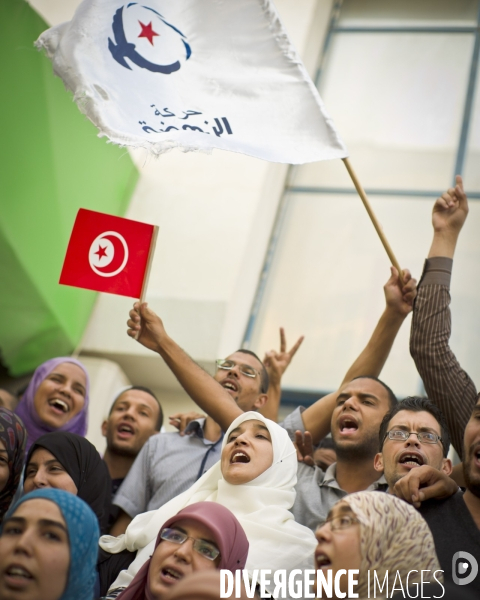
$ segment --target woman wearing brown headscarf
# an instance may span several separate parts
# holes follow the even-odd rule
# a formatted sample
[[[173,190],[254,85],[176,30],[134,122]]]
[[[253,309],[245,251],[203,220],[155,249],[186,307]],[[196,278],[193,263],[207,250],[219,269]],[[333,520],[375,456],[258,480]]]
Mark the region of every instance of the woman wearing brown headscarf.
[[[118,600],[162,600],[167,592],[180,581],[197,571],[210,571],[222,569],[233,571],[244,568],[247,558],[249,545],[245,534],[239,522],[227,508],[214,502],[200,502],[188,506],[166,521],[158,534],[153,555],[141,568],[129,586],[118,596]],[[115,592],[110,597],[115,597]]]

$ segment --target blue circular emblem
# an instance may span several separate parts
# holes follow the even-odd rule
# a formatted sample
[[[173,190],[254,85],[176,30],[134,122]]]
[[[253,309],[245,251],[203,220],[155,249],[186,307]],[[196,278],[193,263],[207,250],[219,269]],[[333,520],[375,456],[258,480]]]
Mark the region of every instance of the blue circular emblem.
[[[169,74],[179,70],[184,62],[189,59],[192,53],[190,45],[186,42],[186,37],[180,30],[170,23],[158,12],[152,8],[132,2],[118,9],[113,18],[112,28],[114,40],[108,38],[108,48],[114,59],[122,66],[130,70],[133,69],[126,59],[138,67],[157,73]]]

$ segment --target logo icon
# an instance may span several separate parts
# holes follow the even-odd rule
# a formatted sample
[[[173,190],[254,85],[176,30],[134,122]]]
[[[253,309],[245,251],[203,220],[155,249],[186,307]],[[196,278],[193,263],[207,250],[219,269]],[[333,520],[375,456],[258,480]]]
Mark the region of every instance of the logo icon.
[[[89,262],[90,266],[95,273],[103,277],[112,277],[119,274],[123,270],[127,263],[129,254],[127,244],[124,238],[118,233],[114,231],[107,231],[96,237],[90,247],[89,254]]]
[[[112,29],[115,42],[108,38],[108,47],[114,59],[125,68],[133,70],[127,60],[139,67],[156,73],[169,74],[179,70],[183,62],[189,59],[192,53],[190,45],[186,42],[186,37],[178,28],[166,21],[162,15],[152,8],[131,2],[117,10],[113,18]]]
[[[474,556],[467,552],[463,551],[459,551],[454,554],[452,561],[452,577],[455,584],[460,585],[466,585],[472,582],[476,577],[478,573],[478,563]],[[467,575],[463,577],[466,573]]]

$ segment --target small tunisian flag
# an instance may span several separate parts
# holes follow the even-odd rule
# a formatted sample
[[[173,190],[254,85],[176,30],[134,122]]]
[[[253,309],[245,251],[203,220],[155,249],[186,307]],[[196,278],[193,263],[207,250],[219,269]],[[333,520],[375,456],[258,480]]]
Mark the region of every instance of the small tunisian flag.
[[[158,227],[136,221],[84,209],[80,209],[75,220],[59,282],[61,284],[136,298],[140,298],[147,281],[149,267],[153,254]]]

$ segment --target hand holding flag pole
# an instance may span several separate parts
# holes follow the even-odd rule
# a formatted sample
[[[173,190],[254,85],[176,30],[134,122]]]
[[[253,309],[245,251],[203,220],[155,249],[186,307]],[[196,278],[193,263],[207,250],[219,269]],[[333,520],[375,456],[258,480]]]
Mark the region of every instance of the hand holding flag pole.
[[[392,265],[398,270],[401,286],[403,287],[405,283],[403,277],[403,272],[384,233],[382,228],[372,208],[367,196],[350,163],[348,157],[342,159],[355,187],[378,234]]]

